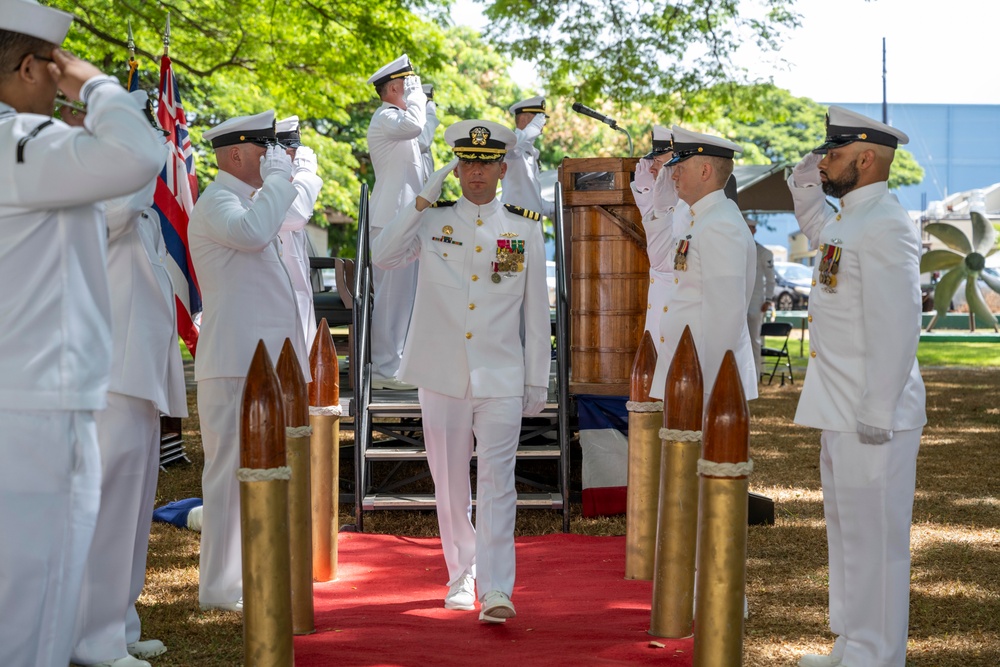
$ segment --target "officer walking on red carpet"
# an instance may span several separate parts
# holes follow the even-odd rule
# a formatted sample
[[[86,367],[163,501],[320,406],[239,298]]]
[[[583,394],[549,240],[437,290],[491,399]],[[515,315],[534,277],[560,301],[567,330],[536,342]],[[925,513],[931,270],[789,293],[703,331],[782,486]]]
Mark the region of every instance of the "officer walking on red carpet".
[[[478,587],[482,622],[501,623],[516,614],[511,599],[515,576],[514,529],[516,502],[514,467],[522,415],[536,416],[545,406],[550,362],[550,327],[542,230],[538,213],[502,203],[496,198],[497,185],[507,169],[503,159],[516,140],[513,132],[495,122],[468,119],[450,126],[444,134],[457,159],[433,174],[415,202],[409,203],[372,243],[373,262],[387,270],[419,261],[416,297],[399,373],[400,380],[418,386],[428,460],[435,486],[437,514],[449,580],[446,609],[473,610]],[[436,202],[447,175],[454,169],[464,195],[456,202]],[[478,455],[476,527],[471,522],[470,465],[474,443]]]
[[[910,529],[915,488],[916,460],[925,416],[925,391],[916,359],[921,323],[919,264],[921,245],[918,229],[886,185],[897,146],[909,138],[899,130],[841,107],[829,107],[826,141],[797,165],[788,180],[799,225],[819,254],[809,306],[811,356],[795,418],[797,424],[822,429],[820,466],[829,549],[830,628],[837,637],[831,655],[806,655],[798,662],[801,667],[904,667],[907,641],[910,574]],[[840,212],[831,211],[824,194],[840,199]]]

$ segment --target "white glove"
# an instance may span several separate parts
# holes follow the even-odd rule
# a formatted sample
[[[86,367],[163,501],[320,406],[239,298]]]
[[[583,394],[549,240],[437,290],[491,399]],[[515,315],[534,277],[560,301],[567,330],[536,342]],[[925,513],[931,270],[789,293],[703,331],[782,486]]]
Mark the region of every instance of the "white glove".
[[[260,159],[260,172],[262,179],[266,180],[268,176],[277,176],[287,181],[291,181],[292,175],[292,162],[284,147],[274,145],[267,148],[265,153]]]
[[[546,123],[547,119],[546,115],[543,113],[536,113],[533,118],[528,125],[537,127],[539,133]]]
[[[632,190],[636,204],[643,218],[646,219],[653,208],[653,197],[652,192],[654,184],[654,178],[650,170],[652,163],[652,159],[641,158],[636,165],[634,179],[630,186]]]
[[[452,172],[458,163],[458,158],[454,158],[451,162],[431,174],[424,186],[423,190],[419,193],[418,197],[422,198],[431,203],[436,202],[440,196],[443,186],[448,174]]]
[[[792,171],[793,178],[794,182],[797,187],[807,187],[820,186],[821,182],[820,173],[818,167],[819,162],[823,159],[823,156],[815,153],[809,153],[796,164]]]
[[[412,75],[404,78],[404,100],[407,107],[416,106],[424,108],[427,102],[427,97],[423,90],[419,76]]]
[[[315,152],[311,148],[304,146],[299,146],[296,150],[294,158],[292,163],[296,174],[303,172],[317,174],[318,164]]]
[[[547,395],[547,388],[527,385],[524,388],[522,407],[522,412],[523,416],[533,417],[541,413],[545,406]]]
[[[653,208],[656,212],[664,212],[669,210],[677,205],[679,198],[672,176],[672,167],[662,166],[654,182],[652,194]]]
[[[893,436],[893,431],[879,428],[868,425],[858,420],[857,425],[857,432],[859,437],[859,441],[863,444],[878,445],[883,444],[891,440]]]

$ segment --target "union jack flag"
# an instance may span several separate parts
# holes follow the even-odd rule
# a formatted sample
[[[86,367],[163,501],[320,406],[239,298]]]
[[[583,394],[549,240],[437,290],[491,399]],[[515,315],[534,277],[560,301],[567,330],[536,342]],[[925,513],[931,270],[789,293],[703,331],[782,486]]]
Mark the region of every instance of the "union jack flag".
[[[189,251],[187,234],[189,217],[198,195],[198,187],[195,172],[192,146],[188,133],[185,116],[169,57],[163,54],[161,62],[159,97],[157,116],[161,125],[169,134],[167,143],[170,153],[157,182],[154,198],[154,207],[160,218],[162,232],[168,253],[168,271],[173,282],[176,302],[178,334],[184,341],[193,356],[196,351],[199,330],[193,318],[202,310],[200,291]]]

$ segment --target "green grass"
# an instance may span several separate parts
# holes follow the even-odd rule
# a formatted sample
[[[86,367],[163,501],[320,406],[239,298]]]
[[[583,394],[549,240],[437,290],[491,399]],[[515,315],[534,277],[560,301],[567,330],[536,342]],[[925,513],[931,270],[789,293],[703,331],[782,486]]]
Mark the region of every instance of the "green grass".
[[[1000,344],[988,342],[945,342],[923,341],[918,346],[917,357],[921,367],[1000,367]],[[800,331],[795,328],[789,341],[789,349],[793,369],[798,375],[805,370],[809,356],[809,349],[808,331],[800,354]],[[768,337],[764,346],[780,347],[780,339]]]

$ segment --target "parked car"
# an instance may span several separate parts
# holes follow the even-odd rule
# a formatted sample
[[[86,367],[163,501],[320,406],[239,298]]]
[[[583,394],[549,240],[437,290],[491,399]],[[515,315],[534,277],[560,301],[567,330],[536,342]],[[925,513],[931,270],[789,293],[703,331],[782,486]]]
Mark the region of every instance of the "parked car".
[[[776,261],[774,265],[775,275],[775,287],[773,297],[776,310],[782,311],[803,310],[807,308],[812,284],[812,269],[801,264]]]
[[[549,298],[550,308],[555,308],[556,304],[556,266],[554,261],[550,260],[546,262],[547,276],[546,278]]]

